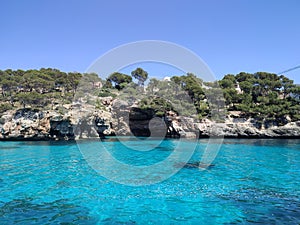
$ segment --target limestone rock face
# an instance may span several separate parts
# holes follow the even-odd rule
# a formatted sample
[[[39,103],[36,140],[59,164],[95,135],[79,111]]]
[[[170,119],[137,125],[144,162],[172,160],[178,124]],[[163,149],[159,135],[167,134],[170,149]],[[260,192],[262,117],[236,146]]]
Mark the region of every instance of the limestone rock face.
[[[97,114],[93,114],[86,118],[86,123],[84,126],[85,130],[82,129],[75,117],[72,117],[72,111],[63,116],[54,111],[41,112],[36,110],[26,109],[20,109],[22,110],[8,111],[0,118],[0,140],[72,140],[76,138],[76,134],[85,137],[99,137],[99,133],[103,133],[106,135],[110,135],[114,133],[110,126],[106,124],[110,121],[110,117],[105,117],[111,114],[104,112],[100,112]],[[98,118],[104,117],[105,118],[100,124],[95,122],[98,115]]]
[[[37,110],[25,109],[20,110],[12,111],[5,112],[7,113],[1,117],[0,130],[0,139],[4,139],[19,140],[25,139],[40,140],[44,139],[45,140],[49,138],[49,125],[45,116],[44,113]]]
[[[256,121],[252,119],[236,122],[227,120],[226,119],[225,123],[215,123],[210,121],[206,121],[197,125],[199,128],[201,135],[199,136],[217,136],[230,137],[235,138],[233,137],[254,138],[265,138],[272,137],[277,138],[300,137],[300,123],[291,122],[283,126],[276,126],[274,125],[266,127],[259,127]]]
[[[105,98],[106,109],[96,109],[87,105],[68,105],[69,110],[66,114],[62,115],[58,113],[54,110],[50,111],[41,111],[29,109],[12,110],[8,111],[0,117],[0,140],[65,140],[113,135],[128,136],[126,135],[147,136],[163,136],[165,133],[167,137],[177,137],[192,138],[216,136],[216,137],[245,138],[300,138],[300,121],[296,122],[288,122],[285,126],[280,126],[275,123],[269,124],[260,124],[252,118],[227,118],[224,123],[218,123],[205,119],[198,121],[189,117],[182,117],[173,112],[168,113],[165,117],[156,117],[153,110],[144,110],[131,106],[125,101],[108,98]]]
[[[112,107],[111,118],[112,126],[115,131],[115,134],[118,135],[123,136],[127,136],[132,134],[129,127],[129,117],[130,109],[128,104],[126,101],[118,100],[120,99],[115,99],[112,103]]]

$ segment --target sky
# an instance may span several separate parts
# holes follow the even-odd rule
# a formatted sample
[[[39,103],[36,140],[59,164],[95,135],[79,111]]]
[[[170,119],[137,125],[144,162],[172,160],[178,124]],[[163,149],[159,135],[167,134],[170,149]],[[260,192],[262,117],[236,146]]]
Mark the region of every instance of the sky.
[[[112,49],[130,42],[146,40],[160,40],[174,43],[189,49],[199,56],[209,66],[218,80],[226,74],[236,74],[243,71],[251,73],[262,71],[277,73],[300,65],[300,12],[300,0],[213,0],[207,1],[187,0],[143,1],[131,0],[123,1],[112,0],[108,1],[94,0],[28,0],[24,1],[14,0],[0,0],[0,7],[0,69],[23,69],[56,68],[67,72],[72,71],[85,72],[90,65],[99,57]],[[146,64],[149,74],[161,74],[172,75],[181,71],[165,66],[150,66]],[[300,69],[288,72],[285,75],[300,84]]]

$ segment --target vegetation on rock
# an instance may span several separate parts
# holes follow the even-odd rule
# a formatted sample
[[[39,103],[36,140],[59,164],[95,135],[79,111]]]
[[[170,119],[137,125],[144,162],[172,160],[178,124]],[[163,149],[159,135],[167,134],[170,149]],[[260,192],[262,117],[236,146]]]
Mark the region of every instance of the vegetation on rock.
[[[276,120],[280,123],[286,123],[287,118],[289,117],[294,121],[300,120],[300,105],[295,96],[299,96],[300,88],[293,84],[293,81],[283,75],[279,75],[263,72],[252,74],[242,72],[236,75],[227,75],[219,82],[224,91],[224,95],[226,102],[229,111],[241,111],[243,116],[256,118],[258,120],[263,121],[272,121]]]
[[[266,72],[248,73],[242,72],[236,75],[228,74],[221,80],[217,82],[205,82],[192,73],[180,76],[174,76],[169,80],[162,81],[152,78],[144,88],[145,82],[148,78],[148,73],[140,67],[136,69],[129,75],[118,72],[113,73],[105,80],[101,80],[97,74],[92,73],[63,72],[57,69],[43,68],[39,70],[0,70],[0,115],[8,110],[30,107],[40,109],[61,109],[64,104],[70,104],[73,100],[76,93],[76,99],[86,98],[87,103],[96,104],[98,109],[104,109],[100,100],[87,95],[88,94],[99,97],[125,98],[131,105],[138,102],[138,106],[145,109],[153,108],[158,116],[163,116],[166,111],[172,110],[181,115],[196,116],[200,119],[209,118],[220,122],[225,114],[224,107],[229,114],[245,118],[253,118],[262,123],[275,121],[279,126],[291,121],[300,121],[300,106],[299,101],[300,87],[295,85],[293,81],[284,76]],[[218,112],[219,118],[213,118],[214,112]],[[138,83],[133,83],[133,77]]]

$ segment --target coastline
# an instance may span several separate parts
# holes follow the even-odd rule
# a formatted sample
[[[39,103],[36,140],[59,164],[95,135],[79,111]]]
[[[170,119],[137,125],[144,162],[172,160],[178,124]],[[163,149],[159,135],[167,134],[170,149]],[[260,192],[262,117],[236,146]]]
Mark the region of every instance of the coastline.
[[[97,141],[104,141],[104,142],[108,141],[112,141],[111,138],[117,139],[120,138],[129,137],[127,136],[116,136],[110,135],[112,136],[107,136],[106,138],[101,140],[100,138],[96,139],[71,139],[67,140],[63,139],[40,138],[5,138],[0,139],[0,143],[3,142],[43,142],[59,144],[64,144],[64,143],[68,144],[73,143],[77,143],[77,141],[86,141],[90,140]],[[218,139],[231,140],[229,139],[236,140],[298,140],[300,139],[300,135],[298,136],[291,136],[271,137],[259,137],[261,136],[253,137],[255,136],[249,137],[231,137],[227,136],[223,137],[200,137],[196,140],[206,140],[213,139],[220,140]],[[180,139],[178,138],[169,138],[167,137],[163,139],[165,140]],[[186,140],[192,140],[194,139],[188,138],[183,139]],[[146,137],[141,137],[144,138],[148,138]]]
[[[62,143],[75,143],[78,141],[85,141],[89,139],[71,139],[67,140],[61,139],[41,138],[2,138],[1,137],[0,142],[43,142]],[[229,139],[244,140],[242,139],[249,140],[255,140],[253,139],[260,140],[273,140],[271,139],[278,140],[296,140],[300,139],[300,136],[291,136],[271,137],[259,137],[261,136],[253,137],[255,136],[249,137],[232,137],[226,136],[224,137],[199,137],[198,140],[217,139],[225,139],[223,140]],[[107,137],[104,141],[112,137],[125,137],[123,136],[107,136]],[[177,138],[164,138],[165,140],[170,139],[179,139]],[[188,140],[192,140],[189,138],[185,139]],[[99,137],[99,141],[101,140]]]
[[[212,121],[206,120],[202,122],[196,121],[190,118],[182,117],[177,117],[172,119],[170,124],[172,129],[164,130],[161,124],[162,119],[156,123],[152,123],[152,127],[147,126],[152,118],[141,118],[139,114],[136,114],[137,117],[129,121],[128,125],[121,116],[114,117],[113,113],[103,112],[94,113],[87,117],[85,125],[76,123],[76,120],[69,114],[62,116],[53,111],[36,111],[27,109],[23,110],[10,111],[0,117],[0,141],[70,141],[85,140],[89,138],[95,138],[100,140],[101,138],[118,136],[122,137],[131,136],[133,131],[134,136],[149,137],[161,137],[161,132],[156,132],[160,129],[165,132],[165,138],[204,139],[213,138],[236,139],[300,139],[300,121],[290,122],[282,126],[271,126],[259,128],[251,117],[243,122],[234,122],[229,118],[223,123],[216,123]],[[103,125],[97,125],[95,117],[103,119]],[[155,131],[152,136],[151,131]]]

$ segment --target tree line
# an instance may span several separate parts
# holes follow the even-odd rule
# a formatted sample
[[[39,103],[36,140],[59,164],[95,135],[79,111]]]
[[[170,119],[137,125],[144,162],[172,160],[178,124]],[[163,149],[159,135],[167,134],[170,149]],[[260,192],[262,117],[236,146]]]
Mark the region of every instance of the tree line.
[[[265,121],[267,120],[272,121],[276,120],[280,123],[285,124],[289,116],[292,121],[300,120],[300,106],[299,101],[300,91],[300,87],[294,84],[293,80],[288,79],[286,76],[274,74],[275,73],[259,72],[254,74],[242,72],[236,75],[226,75],[219,83],[223,90],[226,101],[226,105],[228,106],[228,110],[233,111],[242,111],[243,116],[254,117],[261,121]]]
[[[72,72],[66,73],[56,69],[48,68],[43,68],[39,70],[16,70],[14,71],[10,69],[3,71],[0,70],[0,87],[1,91],[0,100],[1,104],[0,107],[0,111],[3,111],[17,107],[23,106],[24,108],[27,106],[43,107],[58,101],[65,103],[70,103],[76,91],[80,81],[84,76],[91,84],[101,81],[97,74],[93,73],[87,74],[83,74],[76,72]]]
[[[300,120],[300,106],[299,101],[300,91],[300,87],[294,84],[293,81],[284,76],[266,72],[250,73],[242,72],[236,75],[230,74],[226,75],[220,81],[212,82],[205,82],[193,74],[189,73],[179,76],[174,76],[166,81],[161,81],[154,78],[150,79],[145,89],[147,93],[144,99],[140,102],[140,106],[145,108],[149,107],[156,108],[161,116],[165,108],[170,110],[173,106],[158,96],[158,91],[165,91],[164,95],[171,99],[176,104],[180,102],[180,93],[178,87],[182,90],[187,93],[193,104],[199,118],[211,117],[213,110],[220,112],[221,108],[226,108],[228,112],[233,111],[240,112],[240,116],[245,117],[252,117],[262,121],[271,120],[284,124],[289,120],[295,121]],[[97,86],[93,94],[100,97],[109,96],[117,96],[120,91],[126,89],[129,95],[137,92],[137,87],[143,87],[148,78],[148,73],[141,68],[137,68],[128,75],[123,73],[117,72],[110,74],[106,80],[102,80],[97,74],[93,73],[63,72],[59,70],[50,68],[43,68],[39,70],[9,70],[0,71],[0,87],[1,91],[0,100],[0,113],[10,109],[30,106],[40,108],[50,107],[57,102],[64,104],[73,102],[75,92],[79,93],[78,86],[85,86],[87,90]],[[174,86],[174,92],[167,92],[171,82]],[[189,106],[185,106],[182,111],[186,114],[193,113],[188,111]],[[211,101],[207,101],[207,96],[214,96]],[[222,91],[217,93],[218,87],[221,87]]]

